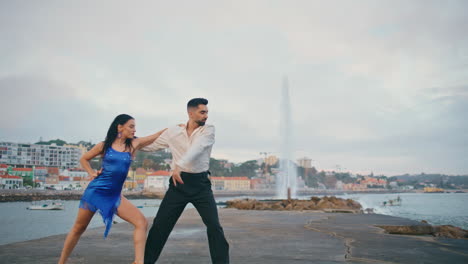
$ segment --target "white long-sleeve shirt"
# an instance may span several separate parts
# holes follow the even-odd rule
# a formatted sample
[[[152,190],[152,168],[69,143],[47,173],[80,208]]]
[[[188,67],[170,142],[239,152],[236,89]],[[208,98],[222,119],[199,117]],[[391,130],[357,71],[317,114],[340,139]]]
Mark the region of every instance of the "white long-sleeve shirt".
[[[195,129],[189,137],[185,127],[175,126],[169,128],[159,136],[157,140],[140,150],[150,152],[151,152],[166,148],[171,149],[173,161],[171,166],[173,170],[176,164],[183,172],[196,173],[207,171],[209,167],[210,158],[212,147],[215,141],[215,127],[212,125],[206,124]]]

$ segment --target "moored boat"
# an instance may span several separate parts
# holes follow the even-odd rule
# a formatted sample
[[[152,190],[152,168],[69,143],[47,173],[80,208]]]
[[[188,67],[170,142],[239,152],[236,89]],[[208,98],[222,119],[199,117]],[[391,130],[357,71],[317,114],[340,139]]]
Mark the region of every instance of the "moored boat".
[[[64,204],[62,203],[52,202],[54,203],[45,203],[41,205],[32,205],[26,208],[29,210],[64,210]]]

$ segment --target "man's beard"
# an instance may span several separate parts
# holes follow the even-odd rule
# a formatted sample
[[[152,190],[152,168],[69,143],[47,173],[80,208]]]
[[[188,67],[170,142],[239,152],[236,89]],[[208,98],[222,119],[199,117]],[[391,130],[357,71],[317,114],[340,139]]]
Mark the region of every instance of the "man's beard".
[[[196,123],[200,126],[204,126],[206,122],[207,121],[196,121]]]

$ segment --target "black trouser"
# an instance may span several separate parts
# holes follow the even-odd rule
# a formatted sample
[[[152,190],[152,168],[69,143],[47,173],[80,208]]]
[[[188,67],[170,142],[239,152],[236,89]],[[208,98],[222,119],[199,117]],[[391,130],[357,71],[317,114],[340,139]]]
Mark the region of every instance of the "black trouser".
[[[181,175],[184,184],[177,183],[175,187],[171,177],[169,188],[162,201],[149,233],[146,243],[144,264],[154,264],[158,258],[166,242],[169,235],[188,202],[193,204],[197,210],[207,228],[207,232],[212,263],[221,264],[229,263],[229,245],[225,238],[223,230],[219,222],[218,214],[216,205],[211,188],[211,183],[206,172],[194,174],[182,172]]]

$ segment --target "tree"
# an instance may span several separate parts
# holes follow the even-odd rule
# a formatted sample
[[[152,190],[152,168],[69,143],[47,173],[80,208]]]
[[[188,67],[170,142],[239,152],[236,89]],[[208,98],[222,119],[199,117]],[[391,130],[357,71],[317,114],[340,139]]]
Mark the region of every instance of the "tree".
[[[212,158],[210,158],[210,172],[215,176],[232,176],[232,172],[230,169],[226,168],[225,167],[226,161],[223,161]]]
[[[67,144],[67,142],[63,140],[59,139],[54,139],[56,140],[43,141],[41,141],[34,144],[43,145],[47,145],[56,144],[58,146],[62,146],[66,144]]]
[[[149,159],[144,159],[142,164],[143,165],[141,166],[147,170],[149,170],[150,168],[154,168],[152,167],[156,164],[155,163],[153,160]]]
[[[335,175],[329,175],[331,176],[326,176],[324,181],[323,183],[327,188],[328,189],[335,189],[337,181],[337,177],[336,179]]]
[[[257,163],[257,161],[255,160],[249,160],[251,161],[247,161],[238,165],[235,165],[232,169],[232,176],[246,176],[250,178],[254,177],[256,176],[256,172],[260,167]]]
[[[23,186],[33,186],[33,182],[31,177],[23,177]]]

